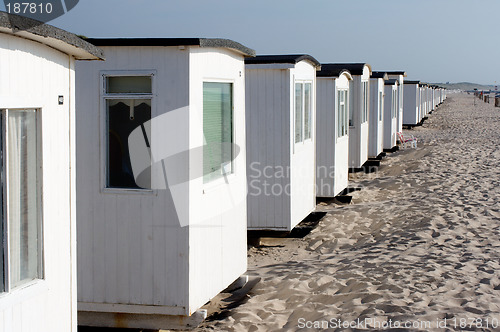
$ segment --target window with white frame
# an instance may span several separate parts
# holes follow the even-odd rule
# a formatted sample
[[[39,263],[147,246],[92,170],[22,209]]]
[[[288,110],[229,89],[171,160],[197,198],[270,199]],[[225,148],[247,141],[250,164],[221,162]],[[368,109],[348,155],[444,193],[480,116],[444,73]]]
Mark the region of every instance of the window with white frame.
[[[313,96],[312,87],[312,83],[308,82],[296,82],[295,85],[295,143],[299,143],[311,138],[312,134],[312,94]]]
[[[149,139],[151,114],[153,94],[152,87],[153,75],[121,75],[103,74],[104,88],[103,98],[106,110],[106,129],[106,187],[121,189],[151,189],[151,167],[136,172],[140,174],[134,174],[132,158],[143,158],[150,155],[151,143]],[[137,145],[138,150],[143,145],[148,152],[131,150],[129,146],[129,137],[135,130],[140,130],[144,141]],[[151,163],[150,156],[147,160],[140,164]]]
[[[348,135],[349,117],[349,99],[348,90],[342,89],[337,91],[337,137],[342,137]]]
[[[364,82],[362,82],[362,90],[361,88],[362,96],[362,106],[361,119],[361,123],[365,123],[368,119],[368,101],[369,103],[368,94],[368,82],[366,81]]]
[[[233,172],[233,145],[234,139],[233,126],[233,83],[207,82],[203,82],[203,133],[204,137],[203,154],[203,182],[206,183],[213,181]]]
[[[383,92],[379,91],[379,121],[382,121],[383,119]]]
[[[43,258],[41,196],[41,143],[39,127],[39,111],[35,109],[6,109],[1,112],[0,124],[2,135],[0,135],[1,159],[1,178],[2,182],[1,199],[2,220],[0,227],[0,246],[2,250],[0,257],[0,292],[7,292],[17,287],[37,279],[43,278]]]

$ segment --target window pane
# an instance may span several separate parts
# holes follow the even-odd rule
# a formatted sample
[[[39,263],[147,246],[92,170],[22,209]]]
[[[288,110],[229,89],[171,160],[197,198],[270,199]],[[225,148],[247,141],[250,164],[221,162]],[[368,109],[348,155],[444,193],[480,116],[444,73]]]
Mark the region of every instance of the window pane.
[[[337,121],[337,137],[341,137],[346,135],[347,134],[348,124],[348,116],[347,112],[348,112],[347,108],[348,102],[348,95],[346,90],[340,90],[338,91],[337,106],[338,110]]]
[[[203,133],[204,137],[203,160],[204,184],[220,177],[224,174],[233,172],[233,166],[232,162],[233,158],[233,116],[232,83],[225,83],[203,82]]]
[[[295,141],[296,143],[301,142],[303,141],[302,134],[302,109],[303,111],[302,103],[302,99],[303,85],[300,83],[296,83],[295,86]]]
[[[383,109],[383,93],[381,92],[379,92],[379,121],[382,121]]]
[[[365,83],[363,82],[361,82],[361,123],[365,122]]]
[[[362,96],[363,100],[362,107],[362,120],[361,122],[363,123],[367,121],[368,105],[368,83],[366,82],[362,82]]]
[[[152,81],[151,76],[117,76],[113,77],[106,77],[106,93],[152,93]]]
[[[40,221],[38,207],[38,181],[37,121],[35,110],[10,110],[8,114],[8,176],[9,180],[8,189],[8,218],[9,226],[10,282],[13,288],[26,282],[40,277],[41,269],[39,265],[41,261],[41,242]]]
[[[107,101],[107,187],[115,188],[151,188],[151,169],[148,168],[139,174],[133,174],[129,148],[129,136],[136,128],[141,127],[145,142],[144,146],[150,149],[150,143],[146,133],[145,123],[151,120],[151,99],[116,99]],[[150,155],[149,151],[147,154],[137,152],[137,155]],[[141,183],[140,187],[137,183]]]
[[[304,121],[304,133],[305,139],[310,139],[311,137],[311,133],[312,129],[311,122],[311,83],[307,83],[305,84],[304,101],[304,108],[305,112]]]
[[[391,114],[392,113],[391,115],[393,119],[395,116],[396,101],[396,97],[394,89],[392,92],[392,105],[391,112],[392,110]]]
[[[349,112],[349,126],[354,126],[353,119],[353,113],[355,112]],[[355,97],[354,95],[353,98]]]
[[[350,103],[349,90],[346,90],[345,93],[346,106],[345,109],[345,120],[344,131],[344,135],[348,135],[348,124],[349,126],[348,119],[350,113],[351,115],[350,107]]]
[[[341,124],[342,120],[341,109],[341,92],[343,92],[339,90],[338,92],[337,90],[337,111],[335,117],[336,117],[337,125],[337,137],[340,137],[341,135],[341,130],[342,126]]]

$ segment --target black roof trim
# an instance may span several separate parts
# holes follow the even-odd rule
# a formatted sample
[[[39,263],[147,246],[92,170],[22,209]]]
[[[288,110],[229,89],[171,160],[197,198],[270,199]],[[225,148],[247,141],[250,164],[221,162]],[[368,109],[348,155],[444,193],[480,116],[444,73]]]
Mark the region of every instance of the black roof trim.
[[[80,49],[96,58],[103,60],[105,59],[104,52],[97,47],[85,41],[74,34],[58,28],[29,18],[0,11],[0,28],[8,29],[12,31],[14,36],[18,33],[26,32],[37,37],[50,38],[63,42],[73,47]],[[51,46],[55,48],[52,44]]]
[[[405,76],[407,75],[405,71],[387,71],[385,72],[389,75],[401,75]]]
[[[371,78],[381,78],[385,80],[388,80],[388,76],[386,72],[380,71],[373,71],[371,75]]]
[[[217,38],[88,38],[85,40],[97,46],[177,46],[196,46],[203,47],[226,48],[234,50],[246,56],[253,57],[256,53],[254,50],[232,40]]]
[[[349,71],[351,75],[361,75],[363,74],[363,70],[365,65],[369,66],[371,72],[371,66],[366,63],[331,63],[327,64],[323,64],[322,66],[324,66],[328,67],[330,71],[344,70],[348,70]],[[322,75],[318,75],[316,76],[320,76]]]
[[[338,67],[340,66],[332,66],[332,64],[322,64],[321,66],[321,70],[317,72],[316,76],[319,77],[339,77],[345,72],[351,75],[350,71],[344,68]]]
[[[394,85],[396,83],[400,84],[399,83],[397,79],[389,79],[385,81],[385,85]]]
[[[311,62],[315,67],[319,67],[322,65],[315,58],[310,55],[306,54],[290,54],[286,55],[258,55],[253,58],[244,59],[246,64],[296,64],[301,61],[305,60]]]
[[[418,81],[412,80],[414,81],[408,80],[404,80],[404,84],[420,84],[420,81]]]

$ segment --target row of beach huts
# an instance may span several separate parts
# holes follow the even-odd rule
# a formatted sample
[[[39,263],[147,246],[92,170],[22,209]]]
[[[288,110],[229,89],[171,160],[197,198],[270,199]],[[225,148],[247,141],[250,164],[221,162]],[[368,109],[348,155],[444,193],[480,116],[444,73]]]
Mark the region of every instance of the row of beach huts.
[[[348,173],[378,162],[386,151],[397,150],[398,142],[406,139],[402,132],[403,126],[416,126],[447,97],[444,89],[405,79],[405,71],[372,71],[370,64],[322,64],[310,55],[275,55],[255,56],[255,51],[233,41],[222,39],[84,39],[49,25],[34,25],[31,20],[1,12],[0,17],[0,74],[1,180],[0,331],[76,331],[77,325],[150,329],[192,328],[207,316],[201,307],[237,280],[244,284],[247,267],[247,231],[290,231],[315,209],[317,197],[335,197],[348,187]]]

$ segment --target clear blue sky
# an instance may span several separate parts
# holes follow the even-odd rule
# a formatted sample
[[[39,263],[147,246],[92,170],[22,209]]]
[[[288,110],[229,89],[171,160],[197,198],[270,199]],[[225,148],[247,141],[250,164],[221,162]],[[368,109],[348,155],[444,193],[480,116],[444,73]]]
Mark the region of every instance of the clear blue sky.
[[[500,0],[342,0],[246,0],[81,0],[75,8],[61,17],[48,23],[69,31],[91,37],[213,37],[230,38],[254,49],[260,54],[309,53],[321,62],[369,62],[375,70],[407,70],[408,78],[431,82],[452,82],[467,81],[485,84],[500,83],[500,42],[497,33],[500,19]]]

